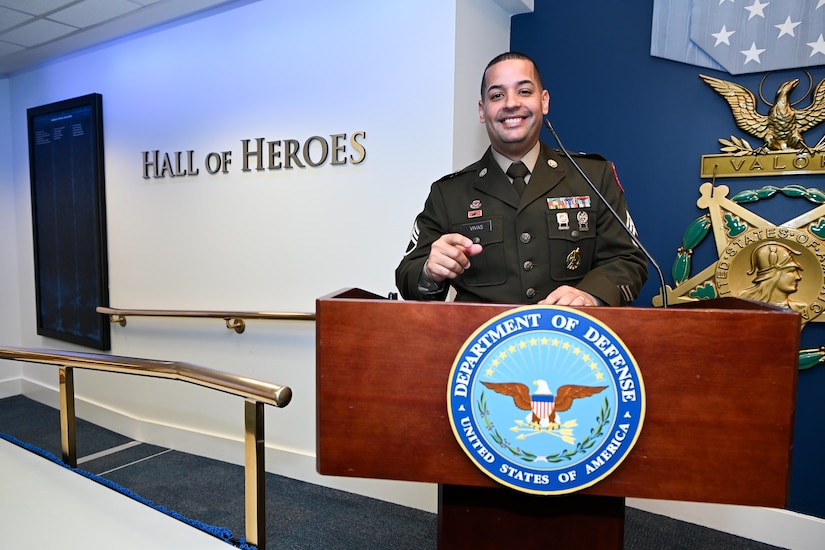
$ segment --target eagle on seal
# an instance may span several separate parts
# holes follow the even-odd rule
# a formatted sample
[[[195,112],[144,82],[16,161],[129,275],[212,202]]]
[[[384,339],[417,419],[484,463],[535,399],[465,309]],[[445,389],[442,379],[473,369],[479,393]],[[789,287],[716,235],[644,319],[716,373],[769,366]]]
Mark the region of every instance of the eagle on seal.
[[[754,93],[739,84],[700,74],[700,78],[715,90],[729,104],[737,126],[749,134],[764,141],[762,148],[768,151],[805,151],[811,154],[814,150],[805,143],[802,133],[825,121],[825,78],[815,87],[810,106],[803,109],[795,109],[789,96],[799,83],[799,78],[784,82],[777,90],[774,102],[766,116],[757,112],[757,101]]]
[[[525,419],[528,424],[533,424],[546,429],[559,423],[556,412],[563,412],[569,410],[575,399],[591,396],[604,390],[607,386],[564,385],[559,387],[555,396],[551,391],[546,381],[540,379],[533,382],[539,388],[531,395],[529,387],[525,384],[514,382],[499,383],[481,382],[484,386],[498,393],[512,397],[516,407],[530,412]]]

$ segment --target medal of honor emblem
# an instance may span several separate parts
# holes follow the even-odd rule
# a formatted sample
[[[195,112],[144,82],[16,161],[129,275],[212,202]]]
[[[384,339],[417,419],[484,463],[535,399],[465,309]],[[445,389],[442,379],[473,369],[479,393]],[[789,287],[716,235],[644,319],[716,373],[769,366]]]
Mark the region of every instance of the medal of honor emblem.
[[[803,135],[825,121],[825,78],[816,85],[810,73],[805,71],[809,87],[800,99],[791,97],[803,79],[795,78],[779,82],[773,101],[766,99],[763,88],[770,73],[763,77],[757,94],[738,83],[704,75],[699,75],[729,106],[736,126],[762,142],[754,148],[745,137],[718,138],[722,154],[702,155],[700,177],[712,179],[700,185],[700,198],[696,205],[709,211],[695,220],[686,229],[672,269],[675,287],[663,288],[653,301],[656,307],[665,303],[662,292],[668,293],[668,303],[734,296],[755,300],[800,312],[802,329],[810,322],[825,322],[825,256],[821,253],[825,242],[825,195],[820,189],[794,184],[783,186],[765,185],[756,189],[743,189],[728,199],[728,186],[714,184],[718,178],[742,178],[825,174],[825,136],[809,143]],[[802,198],[819,205],[784,222],[775,223],[756,214],[743,205],[782,195],[791,198]],[[712,231],[719,261],[691,276],[694,249]],[[825,363],[825,345],[800,350],[798,366],[802,370]],[[767,112],[760,112],[758,99],[766,105]],[[810,94],[810,105],[798,107]]]
[[[577,310],[558,306],[527,306],[507,311],[483,325],[465,343],[456,358],[451,371],[447,397],[450,422],[456,439],[467,455],[483,472],[503,485],[528,493],[547,495],[571,493],[590,486],[605,478],[617,468],[632,449],[641,431],[645,413],[644,384],[634,358],[612,331],[597,320]]]
[[[802,330],[809,324],[825,322],[825,256],[822,252],[825,247],[825,197],[817,188],[808,189],[797,185],[783,187],[765,186],[758,189],[741,191],[730,199],[728,186],[705,182],[700,187],[700,196],[696,204],[707,212],[692,222],[684,232],[683,241],[672,268],[675,286],[666,288],[669,303],[675,303],[727,297],[740,297],[786,308],[800,313]],[[773,223],[743,206],[775,195],[806,198],[819,205],[782,223]],[[713,236],[718,260],[691,276],[694,250],[707,238]],[[800,349],[799,368],[804,370],[825,362],[825,347]],[[652,300],[654,305],[661,306],[661,293]]]

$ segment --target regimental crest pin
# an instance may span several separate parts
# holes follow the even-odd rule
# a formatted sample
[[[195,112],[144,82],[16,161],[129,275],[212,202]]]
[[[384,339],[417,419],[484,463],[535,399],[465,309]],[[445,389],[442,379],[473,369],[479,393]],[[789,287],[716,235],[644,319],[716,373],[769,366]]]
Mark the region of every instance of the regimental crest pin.
[[[524,492],[543,495],[566,494],[591,486],[612,473],[631,451],[640,433],[645,415],[644,385],[636,362],[626,347],[608,327],[578,310],[557,306],[527,306],[507,311],[484,324],[465,343],[454,361],[447,390],[449,419],[456,439],[469,458],[487,475],[504,485]]]

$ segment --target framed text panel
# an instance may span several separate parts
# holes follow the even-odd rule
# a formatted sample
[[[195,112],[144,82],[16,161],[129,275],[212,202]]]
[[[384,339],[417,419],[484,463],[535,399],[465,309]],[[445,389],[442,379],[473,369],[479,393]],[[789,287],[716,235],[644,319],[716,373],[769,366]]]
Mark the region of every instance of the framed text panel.
[[[99,93],[79,97],[28,109],[29,154],[33,225],[37,319],[37,334],[103,350],[110,350],[110,327],[107,316],[95,312],[97,306],[108,306],[108,279],[102,105],[102,97]]]

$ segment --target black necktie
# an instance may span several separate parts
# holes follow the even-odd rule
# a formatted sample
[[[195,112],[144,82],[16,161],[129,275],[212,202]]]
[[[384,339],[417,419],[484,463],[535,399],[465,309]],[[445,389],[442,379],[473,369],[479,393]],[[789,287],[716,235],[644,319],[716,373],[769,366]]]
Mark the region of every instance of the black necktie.
[[[512,184],[520,196],[522,195],[526,187],[525,176],[530,172],[522,161],[518,161],[511,164],[507,171],[507,175],[513,179]]]

